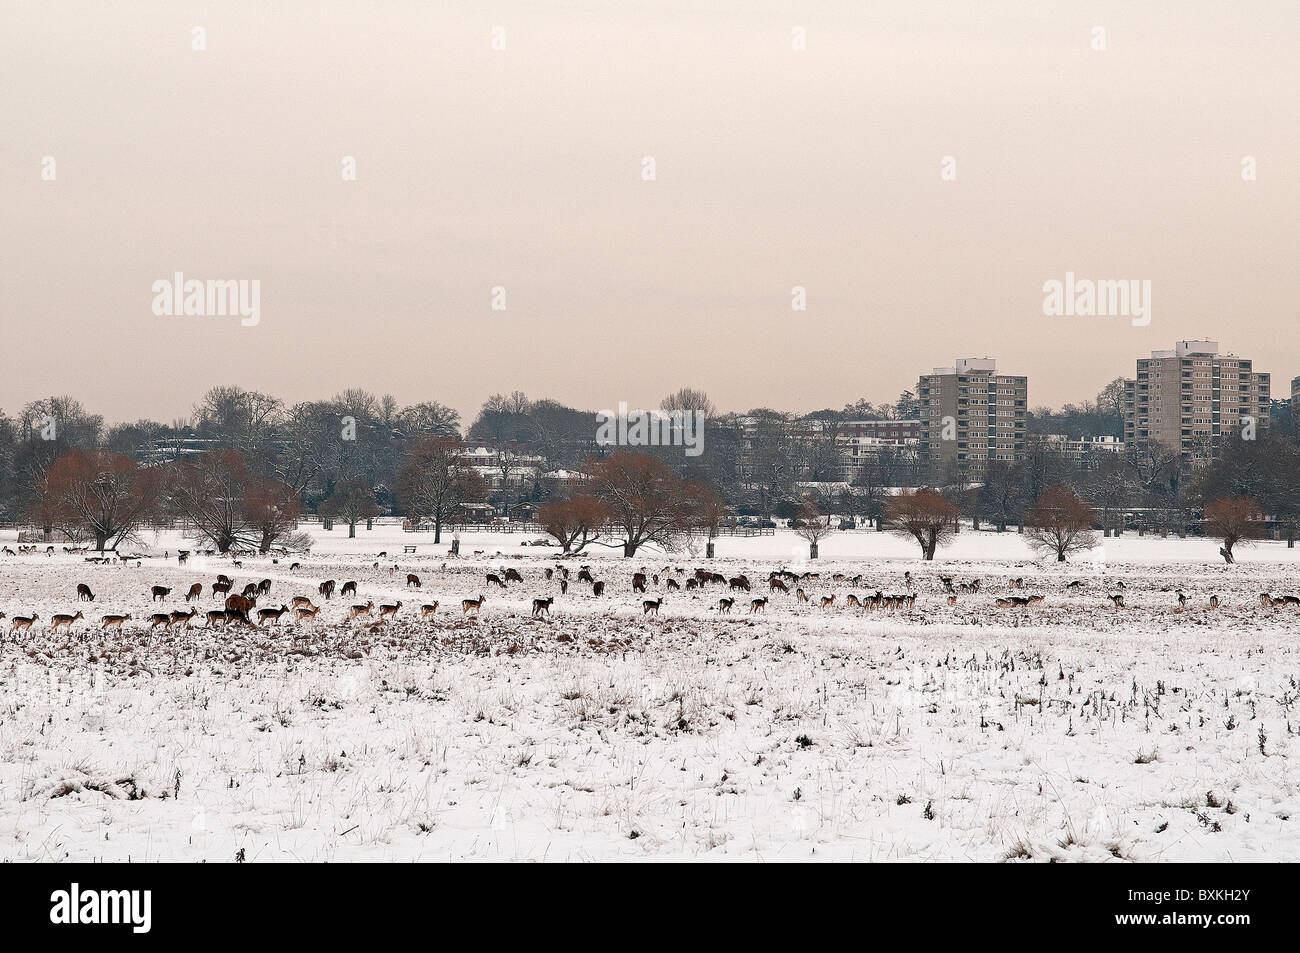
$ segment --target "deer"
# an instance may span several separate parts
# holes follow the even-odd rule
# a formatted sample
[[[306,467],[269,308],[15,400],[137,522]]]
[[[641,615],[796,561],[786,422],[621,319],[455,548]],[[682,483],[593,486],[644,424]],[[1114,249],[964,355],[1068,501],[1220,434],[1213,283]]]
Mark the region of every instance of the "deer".
[[[212,597],[215,599],[223,597],[229,594],[233,586],[233,581],[226,580],[217,582],[212,585]]]
[[[164,587],[160,585],[154,585],[151,589],[151,601],[164,601],[167,595],[172,591],[170,587]]]
[[[83,583],[77,585],[77,595],[78,601],[84,601],[93,602],[95,598],[95,594],[91,590],[88,585]]]
[[[486,573],[486,584],[490,586],[494,584],[500,588],[505,590],[506,586],[499,576],[493,573]]]
[[[681,591],[681,585],[676,579],[670,578],[666,580],[666,589],[674,591]]]
[[[340,591],[341,597],[346,597],[350,595],[355,596],[357,591],[357,582],[354,580],[350,580],[343,585]]]
[[[83,612],[79,611],[74,615],[63,613],[54,615],[51,620],[51,624],[48,631],[52,632],[57,631],[60,627],[70,630],[72,625],[77,621],[83,618]]]
[[[165,629],[170,627],[172,623],[172,617],[170,613],[162,612],[164,613],[155,613],[151,615],[150,631],[161,624]]]
[[[1115,594],[1107,596],[1112,602],[1115,609],[1121,609],[1125,608],[1124,598],[1123,594]]]
[[[408,573],[406,579],[406,584],[408,588],[413,587],[418,589],[421,588],[421,581],[419,575],[412,573]]]
[[[801,586],[796,589],[796,597],[799,602],[809,602],[809,597]]]
[[[296,623],[301,623],[305,621],[314,621],[320,609],[314,606],[299,606],[294,609],[294,617]]]
[[[779,591],[788,594],[789,590],[788,586],[780,579],[773,577],[769,579],[769,586],[770,592],[774,592]]]
[[[834,594],[821,597],[820,603],[820,607],[823,611],[832,607],[833,607],[836,597]]]
[[[958,601],[957,596],[954,594],[947,596],[947,604],[950,606],[956,606]]]
[[[205,627],[210,628],[214,628],[218,622],[224,628],[227,621],[227,613],[223,610],[211,610],[206,613],[206,618]]]
[[[19,631],[29,631],[33,623],[39,619],[39,615],[34,613],[30,616],[15,616],[11,621],[10,632],[13,633]]]
[[[171,622],[168,628],[178,625],[183,625],[186,629],[190,628],[192,618],[198,613],[197,607],[192,607],[188,612],[183,612],[176,610],[171,613]]]
[[[603,595],[605,589],[605,585],[604,581],[598,580],[593,582],[592,589],[593,595],[598,597]]]
[[[549,618],[551,606],[554,600],[552,596],[544,599],[540,598],[534,598],[532,602],[532,617],[538,617],[544,612]]]
[[[730,614],[731,610],[734,605],[735,599],[730,597],[720,599],[718,603],[717,610],[720,614]]]
[[[1209,601],[1209,607],[1212,609],[1218,609],[1220,605],[1220,601],[1217,594],[1212,594]]]
[[[256,585],[256,591],[259,596],[269,593],[274,582],[269,578],[264,578]]]
[[[321,583],[318,587],[318,593],[323,599],[327,600],[331,599],[335,588],[335,581],[331,579]]]
[[[246,584],[242,591],[242,595],[247,598],[255,598],[260,594],[259,589],[257,584],[251,582]]]
[[[664,601],[662,596],[655,600],[645,600],[643,603],[643,615],[653,615],[658,616],[660,607]]]
[[[192,601],[201,597],[203,587],[201,583],[194,583],[189,588],[185,597],[187,603]]]
[[[282,615],[290,611],[283,603],[278,609],[274,608],[263,608],[258,611],[258,625],[264,624],[269,620],[274,624],[278,624]]]
[[[367,604],[363,605],[352,605],[349,610],[348,620],[351,621],[361,616],[369,616],[374,606],[373,600],[369,600]]]
[[[116,628],[120,631],[123,623],[133,617],[129,614],[112,614],[104,615],[101,620],[101,630],[106,631],[110,628]]]
[[[1179,610],[1185,608],[1188,598],[1183,592],[1179,591],[1176,593]]]
[[[856,608],[861,608],[861,602],[855,594],[849,594],[846,599],[846,605]]]
[[[291,605],[293,609],[306,608],[313,609],[313,610],[317,608],[312,602],[309,597],[300,596],[293,597]]]
[[[568,585],[569,585],[567,578],[562,578],[559,580],[560,586],[560,590],[562,595],[567,594]]]
[[[634,574],[632,581],[632,587],[635,592],[646,593],[647,579],[645,572],[638,572]]]
[[[594,582],[594,578],[588,568],[584,566],[580,570],[577,577],[577,581],[590,583]]]
[[[749,611],[750,614],[761,611],[765,612],[768,600],[767,597],[752,599]]]
[[[379,608],[380,609],[379,616],[381,620],[387,617],[395,617],[402,606],[402,602],[400,600],[394,604],[381,604]]]
[[[515,568],[506,568],[504,571],[504,580],[507,582],[523,582],[523,577]]]
[[[230,595],[225,602],[226,617],[228,622],[236,618],[251,625],[249,615],[256,604],[254,599],[240,595]]]
[[[464,616],[471,613],[478,615],[485,601],[485,596],[481,594],[477,600],[471,599],[466,599],[462,600],[462,612]]]
[[[178,550],[177,559],[178,557],[178,564],[183,565],[187,563],[190,554],[189,551],[183,550]]]
[[[435,615],[440,604],[436,601],[421,606],[421,621]]]

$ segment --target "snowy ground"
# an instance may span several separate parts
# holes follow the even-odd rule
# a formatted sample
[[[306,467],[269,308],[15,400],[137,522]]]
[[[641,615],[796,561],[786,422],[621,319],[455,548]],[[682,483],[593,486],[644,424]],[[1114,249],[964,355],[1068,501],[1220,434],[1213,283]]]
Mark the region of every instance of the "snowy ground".
[[[1223,567],[1213,541],[1124,537],[1064,567],[1033,559],[1018,535],[966,532],[931,565],[915,559],[915,546],[872,530],[841,533],[824,542],[818,563],[800,563],[803,546],[793,535],[723,540],[709,568],[729,576],[745,571],[759,590],[774,567],[821,573],[805,584],[811,603],[775,594],[765,614],[714,612],[725,587],[667,593],[659,618],[644,618],[629,578],[641,565],[661,576],[652,598],[706,562],[686,552],[621,559],[602,549],[583,560],[609,588],[602,598],[572,579],[567,596],[542,576],[557,551],[520,545],[521,535],[467,535],[455,561],[429,537],[382,525],[349,541],[342,530],[324,534],[296,571],[284,560],[175,559],[179,536],[146,537],[141,567],[89,565],[80,554],[0,556],[0,612],[41,618],[0,648],[0,860],[231,861],[241,849],[248,860],[1137,860],[1300,860],[1300,789],[1289,758],[1300,753],[1300,607],[1262,608],[1258,593],[1300,594],[1300,551],[1269,542],[1240,551],[1240,566]],[[190,583],[203,582],[202,611],[217,607],[208,588],[220,571],[243,583],[271,577],[270,607],[315,592],[322,579],[358,580],[358,597],[328,601],[315,625],[146,632],[151,584],[173,586],[164,608],[177,610]],[[913,610],[869,613],[845,605],[848,593],[903,592],[908,569],[919,594]],[[403,609],[383,626],[344,621],[348,604],[403,600]],[[949,607],[937,575],[983,580],[982,590]],[[995,608],[994,598],[1035,592],[1047,598],[1031,610]],[[84,610],[71,635],[46,632],[52,614]],[[121,634],[100,635],[99,617],[127,611],[135,617]],[[502,592],[483,578],[509,565],[525,579]],[[529,618],[532,597],[555,595],[553,619]],[[461,598],[488,595],[480,619],[461,617]],[[433,621],[419,622],[420,603],[441,602]],[[96,591],[94,603],[76,603],[78,581]],[[403,587],[407,571],[422,576],[420,592]],[[1127,609],[1115,610],[1106,595],[1123,591]],[[858,586],[830,578],[864,574]]]

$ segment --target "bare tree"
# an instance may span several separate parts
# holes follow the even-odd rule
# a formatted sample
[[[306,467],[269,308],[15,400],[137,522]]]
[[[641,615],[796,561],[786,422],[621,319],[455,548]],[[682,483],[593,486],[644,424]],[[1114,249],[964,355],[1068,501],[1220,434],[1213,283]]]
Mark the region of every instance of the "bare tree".
[[[1058,562],[1065,562],[1069,553],[1094,548],[1097,537],[1092,531],[1096,517],[1091,507],[1066,486],[1059,485],[1049,489],[1038,499],[1026,518],[1027,540],[1031,547],[1048,554],[1055,553]]]
[[[796,534],[809,543],[810,559],[818,559],[820,541],[836,532],[836,528],[832,523],[832,516],[822,514],[815,502],[809,498],[805,498],[800,508],[795,529]]]
[[[169,494],[173,511],[190,521],[195,536],[209,541],[223,554],[236,545],[251,545],[254,540],[244,516],[245,496],[254,478],[248,471],[244,454],[239,450],[223,449],[195,455],[172,465],[169,475]]]
[[[277,541],[283,542],[287,548],[299,549],[309,545],[309,539],[302,534],[293,534],[303,510],[300,496],[291,487],[277,481],[257,480],[246,488],[242,508],[244,520],[251,531],[256,534],[259,553],[266,554]]]
[[[349,538],[355,537],[356,526],[360,522],[372,519],[380,513],[373,488],[361,477],[352,477],[338,483],[333,492],[319,507],[321,514],[341,520],[347,524],[349,529]]]
[[[462,446],[454,440],[432,439],[423,442],[413,451],[398,476],[397,491],[410,514],[418,518],[431,520],[434,524],[436,544],[440,543],[442,527],[462,504],[486,499],[486,486],[477,472],[464,462]]]
[[[1227,564],[1232,565],[1235,561],[1233,550],[1236,544],[1259,538],[1263,530],[1263,515],[1257,502],[1249,496],[1220,498],[1205,507],[1206,530],[1224,541],[1219,551]]]
[[[914,492],[902,494],[891,498],[886,508],[886,523],[891,531],[901,536],[915,539],[919,543],[924,560],[933,560],[936,550],[951,541],[956,533],[954,526],[960,515],[958,507],[940,493],[928,488],[920,488]]]
[[[703,488],[679,479],[659,458],[642,453],[622,451],[605,458],[590,461],[588,465],[592,487],[597,497],[609,509],[611,526],[617,527],[624,556],[631,558],[641,546],[653,543],[671,551],[697,524],[702,508],[697,505]]]
[[[141,467],[127,457],[100,450],[71,450],[59,457],[50,468],[46,482],[48,501],[59,523],[94,538],[97,551],[103,551],[111,540],[113,548],[147,522],[156,511],[161,489],[160,472],[154,469]]]
[[[713,402],[703,390],[688,387],[684,387],[662,399],[660,409],[667,412],[677,411],[698,413],[703,420],[710,420],[716,416],[717,410]]]
[[[538,510],[538,520],[549,535],[555,538],[561,546],[563,553],[580,552],[590,543],[599,539],[610,514],[608,508],[599,500],[588,494],[578,494],[567,500],[555,500],[547,502]]]

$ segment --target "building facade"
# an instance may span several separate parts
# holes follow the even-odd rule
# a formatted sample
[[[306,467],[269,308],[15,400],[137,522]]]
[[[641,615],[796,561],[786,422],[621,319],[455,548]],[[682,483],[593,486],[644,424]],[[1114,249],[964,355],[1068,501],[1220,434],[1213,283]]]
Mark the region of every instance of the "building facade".
[[[1135,379],[1125,381],[1125,442],[1138,446],[1158,444],[1178,453],[1188,463],[1205,463],[1219,454],[1224,436],[1268,428],[1271,408],[1270,374],[1255,372],[1252,361],[1232,354],[1219,355],[1217,341],[1178,341],[1174,349],[1153,351],[1150,358],[1137,360]]]
[[[919,445],[922,457],[931,467],[955,464],[963,474],[978,474],[991,461],[1016,462],[1024,458],[1027,426],[1027,378],[1023,376],[999,375],[995,359],[985,358],[958,359],[953,367],[934,368],[933,373],[920,377],[918,384],[920,423]]]

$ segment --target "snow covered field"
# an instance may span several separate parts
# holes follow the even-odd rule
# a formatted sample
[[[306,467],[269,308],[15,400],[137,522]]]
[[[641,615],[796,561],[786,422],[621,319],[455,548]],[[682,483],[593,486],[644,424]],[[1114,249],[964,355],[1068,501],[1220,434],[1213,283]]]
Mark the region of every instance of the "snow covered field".
[[[1018,535],[966,532],[931,565],[918,560],[915,545],[864,529],[831,536],[814,564],[793,534],[719,540],[713,572],[749,575],[758,597],[772,568],[821,573],[803,584],[812,601],[774,593],[765,613],[715,611],[727,587],[665,591],[707,562],[695,556],[647,551],[628,561],[600,548],[583,560],[608,587],[602,598],[572,577],[567,595],[543,575],[557,550],[521,546],[522,535],[465,535],[459,560],[424,535],[381,524],[373,531],[323,533],[298,569],[266,559],[195,558],[176,564],[177,535],[145,538],[142,566],[89,565],[81,554],[0,556],[0,610],[7,639],[0,649],[0,859],[141,861],[324,860],[969,860],[1300,861],[1300,789],[1289,759],[1299,753],[1300,607],[1261,607],[1259,592],[1300,595],[1300,552],[1272,542],[1240,549],[1238,567],[1224,567],[1214,541],[1124,537],[1065,567],[1034,560]],[[244,582],[273,579],[262,608],[305,594],[324,607],[315,624],[147,631],[152,584],[173,587],[161,609],[182,609],[189,584],[204,583],[201,611],[219,607],[209,589],[220,571]],[[848,593],[903,593],[909,569],[918,597],[912,610],[866,612],[845,604]],[[644,616],[630,574],[642,566],[661,576],[648,597],[666,596],[658,618]],[[345,621],[348,605],[403,601],[395,621]],[[320,601],[318,582],[357,580],[359,596]],[[938,575],[983,584],[949,606]],[[1032,609],[997,609],[997,596],[1044,594]],[[70,634],[46,631],[52,614],[84,611]],[[525,578],[502,591],[484,580],[508,565]],[[132,613],[121,634],[99,632],[104,613]],[[532,598],[555,595],[552,618],[530,618]],[[479,619],[461,616],[462,598],[488,596]],[[38,613],[30,632],[7,635],[12,617]],[[439,601],[434,619],[420,622],[419,605]],[[75,599],[82,581],[97,594],[93,604]],[[421,575],[420,591],[404,587],[407,571]],[[1123,592],[1127,608],[1116,610],[1106,596]],[[856,587],[831,575],[864,576]]]

